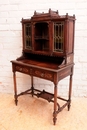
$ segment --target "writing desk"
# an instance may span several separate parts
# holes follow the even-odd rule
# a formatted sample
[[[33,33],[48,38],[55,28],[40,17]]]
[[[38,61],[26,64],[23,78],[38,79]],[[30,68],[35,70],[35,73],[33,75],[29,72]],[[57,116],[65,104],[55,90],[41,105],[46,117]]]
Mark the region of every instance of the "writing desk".
[[[12,62],[13,74],[14,84],[15,100],[16,106],[18,100],[17,100],[19,96],[27,93],[31,94],[32,96],[35,95],[38,97],[40,97],[45,99],[49,102],[53,102],[54,104],[53,121],[55,125],[56,122],[57,117],[56,119],[56,117],[59,112],[63,110],[62,109],[66,107],[67,106],[68,106],[68,110],[70,109],[71,97],[72,81],[73,68],[73,64],[71,64],[67,66],[61,67],[63,68],[58,68],[58,65],[56,64],[51,63],[43,62],[42,63],[38,61],[23,59],[24,60],[15,61],[17,60],[13,61]],[[16,72],[24,73],[30,75],[31,77],[31,88],[17,95],[16,77],[16,76]],[[34,88],[33,81],[33,76],[52,81],[54,84],[54,94],[49,93],[49,92],[44,91],[46,90],[41,91]],[[57,89],[58,91],[58,82],[69,75],[70,75],[69,92],[69,96],[68,100],[61,98],[57,96],[58,93]],[[61,107],[60,106],[57,101],[57,98],[63,100],[67,102]]]
[[[67,105],[69,111],[70,107],[71,100],[72,80],[73,71],[74,61],[73,63],[74,55],[74,31],[75,19],[75,15],[71,16],[67,14],[62,16],[59,15],[58,11],[52,11],[50,8],[48,13],[38,13],[35,11],[33,16],[29,19],[22,19],[21,24],[22,22],[22,35],[23,41],[22,56],[21,56],[15,60],[11,60],[12,64],[13,76],[14,84],[15,102],[17,106],[18,97],[21,95],[27,94],[31,94],[33,98],[34,95],[41,98],[45,99],[49,102],[53,102],[54,103],[53,120],[54,124],[56,124],[57,116],[57,114],[63,110]],[[17,94],[16,76],[16,72],[18,72],[26,74],[31,76],[31,88],[19,94]],[[53,82],[54,84],[54,92],[52,93],[46,92],[45,90],[41,91],[39,89],[35,89],[35,88],[33,84],[33,78],[34,76],[40,78],[48,80]],[[58,82],[68,76],[70,76],[69,83],[69,90],[68,99],[63,99],[65,98],[58,97]],[[61,108],[60,106],[57,99],[59,99],[64,101],[66,102]]]

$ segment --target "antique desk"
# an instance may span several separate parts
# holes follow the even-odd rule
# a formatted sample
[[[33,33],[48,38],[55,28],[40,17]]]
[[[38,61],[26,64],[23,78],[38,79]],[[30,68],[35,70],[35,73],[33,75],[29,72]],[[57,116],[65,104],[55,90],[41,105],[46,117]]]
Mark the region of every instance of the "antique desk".
[[[70,107],[71,100],[72,80],[73,70],[74,62],[73,64],[74,50],[74,37],[75,19],[75,15],[71,16],[67,14],[62,16],[59,15],[58,11],[53,11],[49,9],[48,13],[38,13],[35,11],[33,16],[29,19],[22,19],[22,29],[23,43],[23,47],[22,56],[21,56],[15,60],[11,61],[12,63],[13,76],[14,84],[15,102],[17,106],[18,97],[21,95],[26,94],[31,94],[32,96],[36,95],[38,97],[45,99],[49,102],[53,102],[54,103],[53,120],[54,125],[56,124],[57,116],[57,114],[63,110],[67,105],[69,111]],[[19,94],[17,94],[16,77],[16,72],[24,73],[31,76],[31,88]],[[53,82],[54,84],[54,90],[53,94],[45,91],[46,90],[41,91],[37,89],[34,88],[33,83],[33,78],[34,76],[40,78],[48,80]],[[70,76],[69,85],[69,90],[68,99],[65,99],[57,96],[58,94],[57,90],[58,84],[59,81],[63,79],[68,76]],[[57,100],[58,99],[65,101],[66,102],[61,108]]]

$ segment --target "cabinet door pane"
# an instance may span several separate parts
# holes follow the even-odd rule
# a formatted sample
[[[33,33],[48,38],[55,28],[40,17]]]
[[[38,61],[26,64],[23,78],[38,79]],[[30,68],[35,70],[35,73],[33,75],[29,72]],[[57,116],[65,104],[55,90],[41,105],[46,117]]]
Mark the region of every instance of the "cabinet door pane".
[[[62,22],[58,22],[56,23],[55,21],[54,26],[54,51],[59,52],[63,52],[64,40],[64,23]]]
[[[31,35],[31,24],[25,24],[24,27],[24,36],[25,48],[31,50],[32,48]]]

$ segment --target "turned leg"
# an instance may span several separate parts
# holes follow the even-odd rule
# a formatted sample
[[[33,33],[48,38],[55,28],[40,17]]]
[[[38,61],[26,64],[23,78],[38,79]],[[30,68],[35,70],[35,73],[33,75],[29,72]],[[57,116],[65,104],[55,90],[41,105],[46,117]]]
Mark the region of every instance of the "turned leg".
[[[69,86],[69,100],[68,98],[69,102],[68,107],[68,112],[70,110],[71,98],[72,86],[72,75],[70,75]]]
[[[14,94],[15,100],[15,101],[16,106],[18,101],[17,98],[17,94],[16,81],[16,76],[15,72],[13,72],[13,76],[14,84],[14,92],[15,96]]]
[[[31,88],[32,98],[34,94],[34,92],[33,81],[33,76],[31,76]]]
[[[55,83],[54,90],[54,107],[53,118],[54,126],[56,124],[57,116],[57,85]]]

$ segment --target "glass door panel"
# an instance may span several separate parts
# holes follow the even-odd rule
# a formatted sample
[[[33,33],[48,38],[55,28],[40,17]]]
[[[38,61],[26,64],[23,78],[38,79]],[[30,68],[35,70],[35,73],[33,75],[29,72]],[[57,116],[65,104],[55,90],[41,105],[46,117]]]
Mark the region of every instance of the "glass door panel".
[[[24,36],[25,48],[31,50],[32,48],[31,35],[31,24],[25,24],[24,27]]]
[[[54,23],[54,51],[59,52],[63,52],[64,40],[64,22],[56,22],[58,23]]]

